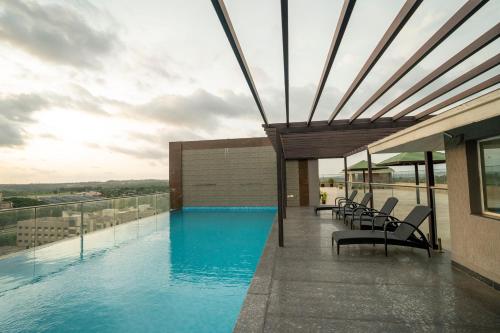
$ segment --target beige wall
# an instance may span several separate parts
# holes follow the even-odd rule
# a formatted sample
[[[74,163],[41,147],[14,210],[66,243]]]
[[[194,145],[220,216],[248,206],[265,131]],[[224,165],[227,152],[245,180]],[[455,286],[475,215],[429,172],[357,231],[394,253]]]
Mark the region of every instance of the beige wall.
[[[448,148],[446,151],[449,197],[450,230],[451,234],[452,260],[500,284],[500,221],[476,215],[471,214],[470,209],[469,186],[467,168],[467,161],[465,144],[461,144],[457,146]]]
[[[183,203],[184,207],[193,206],[267,206],[276,205],[277,190],[276,177],[276,155],[272,146],[260,146],[256,147],[226,148],[192,149],[182,151],[182,183]],[[288,194],[294,195],[288,198],[288,206],[297,206],[299,201],[298,166],[297,161],[287,161],[287,180]]]
[[[320,204],[319,199],[320,190],[319,177],[319,167],[318,160],[308,160],[308,174],[309,196],[309,206],[315,206]]]
[[[298,161],[286,161],[287,195],[287,206],[291,207],[295,207],[300,205],[299,182],[299,165]]]

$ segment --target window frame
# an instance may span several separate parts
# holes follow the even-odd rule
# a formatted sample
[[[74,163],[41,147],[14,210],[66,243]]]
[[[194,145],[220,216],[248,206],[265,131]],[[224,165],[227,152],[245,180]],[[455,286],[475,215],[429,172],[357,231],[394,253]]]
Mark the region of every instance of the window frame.
[[[496,218],[500,218],[500,213],[491,212],[487,210],[485,200],[487,197],[485,192],[487,188],[483,184],[483,173],[485,172],[483,160],[484,160],[484,155],[481,148],[481,143],[484,142],[500,139],[500,135],[479,140],[477,140],[477,147],[479,175],[479,181],[481,200],[481,211],[483,215],[485,215]]]

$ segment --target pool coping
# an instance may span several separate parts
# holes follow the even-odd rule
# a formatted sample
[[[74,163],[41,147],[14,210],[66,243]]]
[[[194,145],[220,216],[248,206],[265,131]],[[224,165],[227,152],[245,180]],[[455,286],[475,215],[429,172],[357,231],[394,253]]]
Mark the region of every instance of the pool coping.
[[[250,285],[246,295],[237,321],[234,328],[233,332],[237,333],[246,332],[262,332],[264,329],[265,319],[267,311],[268,302],[271,292],[272,278],[274,270],[278,236],[277,219],[275,217],[266,243]]]

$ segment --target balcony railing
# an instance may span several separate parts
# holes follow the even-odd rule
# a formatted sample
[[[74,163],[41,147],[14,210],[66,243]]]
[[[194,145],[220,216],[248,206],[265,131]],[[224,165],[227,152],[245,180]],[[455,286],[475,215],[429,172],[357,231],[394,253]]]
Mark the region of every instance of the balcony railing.
[[[149,195],[133,196],[56,204],[40,205],[40,206],[0,210],[0,257],[10,253],[31,249],[67,239],[80,237],[80,250],[83,251],[84,238],[86,234],[110,228],[116,228],[123,224],[159,214],[169,210],[169,193],[164,193]]]

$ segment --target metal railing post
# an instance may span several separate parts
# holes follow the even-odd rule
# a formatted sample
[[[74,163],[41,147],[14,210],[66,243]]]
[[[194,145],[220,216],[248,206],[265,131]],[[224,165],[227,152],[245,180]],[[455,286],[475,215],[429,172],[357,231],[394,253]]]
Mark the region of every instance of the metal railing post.
[[[83,240],[84,228],[83,229],[84,221],[84,216],[83,207],[83,203],[81,203],[80,206],[81,213],[80,232],[80,258],[83,259],[83,253],[84,245]]]
[[[370,208],[373,208],[374,204],[373,191],[372,187],[373,179],[372,166],[371,155],[368,149],[367,150],[367,155],[368,173],[369,192],[369,193],[373,194],[372,195],[370,199]]]
[[[432,151],[426,151],[425,154],[426,183],[427,197],[427,202],[432,211],[429,217],[429,230],[430,240],[431,245],[435,250],[438,247],[437,242],[437,236],[436,217],[434,196],[433,189],[435,185],[434,172],[433,160]]]

